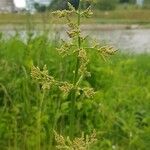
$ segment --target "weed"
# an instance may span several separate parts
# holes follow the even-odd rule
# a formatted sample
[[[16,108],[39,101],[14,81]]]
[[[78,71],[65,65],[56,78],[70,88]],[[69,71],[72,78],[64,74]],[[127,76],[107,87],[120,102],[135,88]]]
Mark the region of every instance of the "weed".
[[[107,56],[112,55],[117,51],[112,47],[108,47],[108,46],[101,47],[96,43],[91,43],[94,44],[90,47],[86,47],[86,49],[83,44],[84,43],[86,39],[82,35],[80,27],[81,22],[81,18],[84,17],[88,18],[93,14],[90,5],[86,10],[82,11],[80,9],[80,2],[79,4],[79,8],[75,9],[69,2],[68,5],[69,9],[60,11],[52,12],[60,18],[64,18],[67,20],[67,24],[69,28],[67,32],[68,35],[70,39],[70,43],[68,43],[64,41],[63,42],[61,47],[57,49],[59,53],[64,58],[70,55],[74,57],[76,62],[72,72],[73,73],[72,78],[69,82],[56,81],[52,76],[48,75],[48,71],[45,65],[42,72],[38,67],[32,67],[31,74],[32,78],[36,80],[37,82],[41,84],[43,90],[44,89],[48,89],[48,90],[53,86],[58,86],[60,90],[66,94],[67,94],[67,99],[70,103],[69,122],[70,123],[69,130],[69,134],[71,139],[73,139],[75,135],[76,125],[75,127],[76,121],[76,103],[80,98],[81,97],[85,96],[85,97],[89,98],[93,97],[94,93],[95,93],[93,89],[89,87],[83,87],[82,83],[85,79],[85,78],[90,76],[90,72],[88,72],[87,68],[88,62],[89,64],[89,59],[87,55],[87,50],[90,49],[97,50],[98,53],[105,61]],[[72,14],[77,16],[77,22],[72,21],[71,18]],[[75,50],[72,50],[72,46],[73,48]]]

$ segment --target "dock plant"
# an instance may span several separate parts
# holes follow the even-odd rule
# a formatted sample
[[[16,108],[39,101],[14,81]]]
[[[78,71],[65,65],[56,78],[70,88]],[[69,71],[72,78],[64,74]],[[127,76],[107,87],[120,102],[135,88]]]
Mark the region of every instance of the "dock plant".
[[[42,106],[44,102],[44,95],[45,91],[50,90],[54,89],[52,88],[57,88],[60,92],[64,94],[65,96],[66,101],[70,101],[69,102],[70,111],[68,112],[69,128],[69,138],[68,140],[71,146],[65,149],[73,150],[84,149],[88,149],[86,144],[86,140],[90,142],[87,144],[91,144],[96,141],[91,138],[91,140],[87,140],[87,135],[86,137],[82,136],[81,139],[76,137],[75,133],[76,129],[76,102],[80,100],[81,99],[88,98],[88,99],[93,97],[96,91],[91,87],[85,85],[84,82],[87,77],[90,77],[91,73],[88,69],[88,65],[90,62],[90,60],[88,56],[88,51],[96,51],[99,56],[105,60],[111,55],[113,55],[116,51],[117,50],[110,46],[101,46],[96,42],[90,42],[90,46],[88,47],[84,44],[86,41],[87,36],[83,36],[81,30],[81,20],[83,17],[90,18],[93,13],[90,6],[85,10],[81,10],[79,2],[79,7],[75,7],[68,2],[68,9],[66,10],[60,10],[53,12],[53,14],[58,16],[59,20],[61,18],[65,18],[67,23],[66,23],[68,27],[66,32],[69,38],[69,40],[62,40],[62,45],[61,46],[57,48],[58,53],[62,58],[62,60],[67,59],[67,57],[72,57],[76,60],[73,68],[72,73],[71,79],[69,79],[66,81],[62,81],[49,74],[49,72],[46,65],[41,69],[37,66],[32,66],[31,73],[32,78],[38,83],[40,84],[43,95],[41,101],[39,105],[39,115],[37,123],[39,132],[40,132],[41,128],[41,122]],[[55,130],[55,135],[56,141],[58,145],[59,149],[64,149],[64,146],[66,146],[63,141],[65,142],[64,137],[60,136]],[[77,142],[82,146],[79,148],[74,148]],[[72,20],[72,16],[76,16],[77,20]],[[94,134],[94,139],[96,139],[95,132]],[[39,138],[39,144],[40,142],[40,136]],[[62,140],[60,143],[60,139],[62,139]],[[83,146],[85,148],[80,148]]]

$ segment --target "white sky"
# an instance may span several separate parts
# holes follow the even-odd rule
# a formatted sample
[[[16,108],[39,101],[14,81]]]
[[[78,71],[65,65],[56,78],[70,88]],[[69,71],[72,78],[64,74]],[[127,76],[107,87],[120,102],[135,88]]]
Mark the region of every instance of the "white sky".
[[[17,7],[24,8],[26,5],[25,0],[14,0],[14,2],[16,6]]]

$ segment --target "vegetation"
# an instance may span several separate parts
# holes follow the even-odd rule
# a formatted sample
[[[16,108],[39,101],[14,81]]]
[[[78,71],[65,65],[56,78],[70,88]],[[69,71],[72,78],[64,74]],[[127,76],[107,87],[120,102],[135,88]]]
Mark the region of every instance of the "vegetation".
[[[91,59],[90,64],[88,67],[92,73],[90,78],[86,78],[85,84],[94,88],[97,92],[93,99],[88,99],[86,98],[77,102],[76,107],[77,124],[76,135],[80,136],[82,131],[88,134],[94,129],[96,129],[98,138],[97,145],[92,149],[99,150],[99,149],[106,150],[116,148],[126,150],[130,149],[135,150],[148,150],[150,146],[149,144],[150,126],[150,103],[149,105],[150,96],[149,92],[150,86],[150,66],[149,62],[150,58],[150,54],[121,54],[119,53],[112,58],[111,61],[105,62],[99,58],[93,50],[88,53]],[[0,39],[0,98],[0,150],[14,149],[12,150],[21,149],[28,150],[37,148],[38,139],[37,136],[38,132],[37,121],[39,107],[39,103],[43,96],[39,86],[31,79],[30,72],[31,63],[33,63],[41,68],[46,64],[50,74],[54,76],[58,79],[65,80],[71,77],[71,73],[70,69],[74,66],[75,61],[70,57],[62,60],[54,48],[58,46],[57,38],[56,40],[48,40],[47,35],[43,34],[35,37],[29,36],[27,42],[22,41],[18,35],[8,39],[2,36]],[[53,128],[64,135],[68,135],[68,131],[69,129],[67,115],[70,111],[69,102],[63,99],[59,100],[59,92],[55,89],[48,91],[44,96],[44,104],[42,107],[42,128],[40,132],[42,145],[43,149],[50,148],[51,143],[54,144],[53,140]],[[65,67],[69,68],[64,70]]]
[[[131,3],[136,3],[133,1],[135,0],[119,0],[121,1],[115,0],[98,0],[97,3],[96,3],[92,5],[92,9],[94,9],[94,14],[92,18],[87,20],[88,19],[83,19],[83,23],[98,23],[113,24],[111,23],[120,24],[140,24],[145,25],[150,24],[150,20],[149,16],[150,12],[149,9],[150,5],[150,1],[149,0],[145,0],[144,2],[143,8]],[[54,23],[63,23],[65,22],[61,20],[57,21],[53,16],[52,18],[51,11],[59,9],[60,10],[67,8],[67,4],[66,1],[62,0],[53,0],[50,6],[46,6],[36,3],[34,5],[37,10],[38,11],[34,14],[30,15],[30,17],[34,26],[44,22],[45,23],[49,24],[49,22]],[[29,20],[29,13],[27,12],[24,12],[20,13],[12,13],[14,14],[6,13],[0,13],[0,25],[3,24],[13,24],[22,25],[26,24],[27,20]],[[91,3],[87,1],[83,3],[81,0],[81,8],[84,9],[88,7]],[[130,2],[130,3],[126,3],[126,2]]]
[[[116,8],[117,4],[117,0],[99,0],[101,1],[97,1],[96,6],[97,9],[104,10],[114,10]]]
[[[41,12],[45,12],[46,10],[47,9],[45,5],[40,5],[40,4],[36,2],[35,4],[34,2],[34,9],[35,7],[36,11]]]
[[[87,24],[97,23],[101,23],[108,24],[112,23],[117,24],[139,24],[146,25],[150,24],[149,14],[150,12],[149,10],[139,9],[135,7],[127,7],[123,8],[121,5],[119,8],[113,11],[109,12],[101,11],[96,11],[95,9],[93,17],[88,19],[83,19],[83,23],[89,23]],[[64,20],[59,20],[52,16],[50,13],[46,12],[47,13],[41,13],[43,14],[38,13],[29,16],[29,14],[0,14],[0,25],[10,24],[15,25],[25,25],[28,20],[30,19],[34,25],[35,26],[36,26],[44,22],[45,23],[56,23],[54,24],[62,23],[60,24],[64,23]],[[73,16],[72,19],[75,19]]]
[[[95,0],[93,1],[97,4],[94,7],[94,9],[101,10],[113,10],[117,8],[118,6],[118,5],[122,4],[121,5],[129,6],[128,5],[138,6],[136,4],[137,0]],[[52,1],[50,4],[47,8],[47,10],[66,9],[67,7],[67,0],[53,0]],[[143,6],[139,6],[146,9],[148,9],[150,6],[150,1],[148,0],[143,0]],[[88,4],[91,4],[91,2],[89,2],[89,0],[85,1],[81,1],[81,7],[82,9],[90,5]],[[72,2],[72,0],[68,0],[70,2]],[[39,10],[38,8],[37,10]]]

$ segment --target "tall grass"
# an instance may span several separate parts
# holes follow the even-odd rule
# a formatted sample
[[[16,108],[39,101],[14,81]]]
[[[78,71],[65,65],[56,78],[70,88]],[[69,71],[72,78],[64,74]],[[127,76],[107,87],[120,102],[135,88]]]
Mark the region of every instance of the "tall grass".
[[[3,34],[0,39],[0,121],[0,149],[5,150],[9,149],[13,150],[20,149],[28,150],[37,148],[40,139],[40,149],[51,149],[54,144],[53,129],[59,130],[63,134],[68,135],[69,127],[68,112],[70,112],[69,102],[64,99],[60,99],[61,93],[55,88],[45,93],[43,98],[43,93],[41,93],[41,87],[30,78],[30,68],[33,63],[41,68],[46,63],[50,74],[54,76],[58,79],[66,80],[72,78],[70,70],[74,65],[75,61],[72,57],[68,57],[61,62],[62,58],[57,53],[55,49],[60,44],[55,41],[49,40],[45,34],[34,37],[30,37],[30,39],[27,43],[23,42],[18,35],[8,39],[4,39]],[[88,68],[92,73],[90,78],[87,77],[83,84],[89,85],[98,91],[92,100],[86,98],[81,101],[77,101],[76,106],[75,113],[77,117],[77,121],[75,133],[77,136],[81,132],[90,133],[94,128],[98,133],[98,140],[97,145],[92,149],[99,150],[117,149],[130,150],[148,150],[150,146],[149,144],[150,134],[150,102],[149,104],[150,96],[150,62],[149,64],[150,54],[123,54],[119,53],[111,59],[111,61],[104,63],[93,50],[87,54],[92,58]],[[39,116],[39,110],[43,110],[40,116],[40,126],[36,123]],[[44,97],[44,102],[41,106],[41,101]]]

